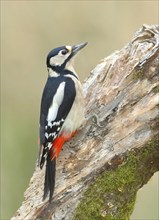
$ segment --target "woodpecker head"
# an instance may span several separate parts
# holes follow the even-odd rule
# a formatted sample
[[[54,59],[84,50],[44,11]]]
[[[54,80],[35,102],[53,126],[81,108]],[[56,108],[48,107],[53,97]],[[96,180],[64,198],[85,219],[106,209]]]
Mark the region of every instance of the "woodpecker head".
[[[53,71],[58,72],[61,70],[67,69],[70,70],[73,68],[73,59],[78,52],[79,51],[87,45],[87,43],[82,43],[77,45],[71,46],[63,46],[56,48],[49,52],[46,62],[48,70],[52,69]]]

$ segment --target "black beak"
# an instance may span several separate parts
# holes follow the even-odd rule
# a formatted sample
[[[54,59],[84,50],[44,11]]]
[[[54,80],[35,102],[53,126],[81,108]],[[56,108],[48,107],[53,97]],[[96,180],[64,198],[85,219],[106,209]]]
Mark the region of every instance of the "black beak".
[[[74,57],[75,53],[76,55],[78,51],[79,51],[83,48],[89,43],[87,42],[83,43],[77,45],[74,45],[72,48],[72,54]]]

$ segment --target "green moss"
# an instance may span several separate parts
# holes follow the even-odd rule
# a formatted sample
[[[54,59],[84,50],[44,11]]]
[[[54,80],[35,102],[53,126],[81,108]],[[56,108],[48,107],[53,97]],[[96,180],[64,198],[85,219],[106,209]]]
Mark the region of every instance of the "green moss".
[[[159,85],[158,85],[156,86],[151,90],[155,93],[158,93],[159,91]]]
[[[139,69],[138,70],[134,70],[133,74],[133,78],[134,80],[138,80],[142,78],[143,76],[143,71]]]
[[[86,191],[83,198],[77,208],[75,213],[74,220],[113,220],[120,219],[127,220],[131,215],[134,207],[136,196],[138,189],[150,179],[154,172],[156,172],[159,168],[159,163],[158,165],[159,157],[159,148],[158,144],[159,142],[158,138],[153,138],[147,145],[140,149],[136,149],[126,153],[127,154],[121,157],[123,162],[117,165],[117,161],[111,160],[116,165],[107,165],[107,170],[102,173]]]

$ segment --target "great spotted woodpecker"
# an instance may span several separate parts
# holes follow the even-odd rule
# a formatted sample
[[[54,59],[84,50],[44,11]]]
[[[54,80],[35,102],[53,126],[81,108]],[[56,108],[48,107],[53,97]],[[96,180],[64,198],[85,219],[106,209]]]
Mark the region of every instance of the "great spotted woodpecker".
[[[46,62],[48,71],[48,77],[43,93],[41,102],[40,123],[40,143],[39,158],[40,168],[42,169],[46,160],[46,166],[44,186],[44,190],[43,201],[49,193],[49,200],[51,201],[53,195],[55,184],[56,160],[61,150],[63,145],[66,141],[70,140],[72,136],[76,133],[77,129],[81,126],[84,120],[84,100],[82,91],[82,87],[77,75],[73,67],[73,62],[74,58],[78,51],[87,45],[87,43],[83,43],[78,45],[72,46],[62,46],[54,49],[48,54]]]

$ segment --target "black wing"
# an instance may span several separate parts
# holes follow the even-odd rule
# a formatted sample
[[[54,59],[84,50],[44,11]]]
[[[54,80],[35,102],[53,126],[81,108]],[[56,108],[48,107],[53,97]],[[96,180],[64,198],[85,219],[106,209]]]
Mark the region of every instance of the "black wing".
[[[55,78],[52,81],[52,77],[50,82],[49,79],[44,90],[41,107],[40,126],[40,144],[44,146],[44,148],[40,163],[40,167],[42,168],[47,157],[49,151],[52,145],[52,143],[58,135],[65,120],[73,104],[76,94],[75,86],[74,82],[71,78],[65,77],[58,77],[61,79]],[[55,119],[53,120],[47,120],[49,110],[51,107],[53,98],[56,93],[57,95],[57,89],[58,91],[59,85],[63,82],[65,82],[64,92],[63,94],[63,98],[59,104],[57,114]]]

